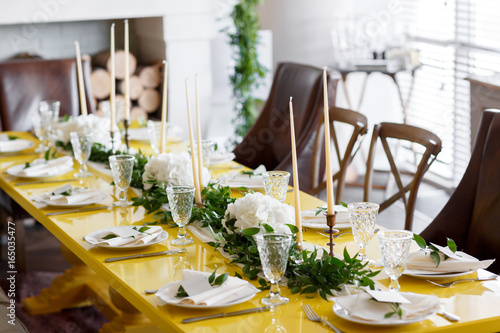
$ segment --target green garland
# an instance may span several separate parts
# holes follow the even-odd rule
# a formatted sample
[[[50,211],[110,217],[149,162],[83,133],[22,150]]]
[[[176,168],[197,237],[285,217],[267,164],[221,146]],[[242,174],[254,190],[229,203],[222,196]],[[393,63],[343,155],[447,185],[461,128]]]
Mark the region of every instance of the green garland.
[[[236,123],[235,135],[244,137],[257,118],[257,106],[260,101],[252,95],[252,89],[258,86],[260,80],[265,76],[266,70],[258,61],[256,46],[258,42],[259,21],[256,7],[263,0],[241,0],[235,5],[231,15],[236,31],[235,33],[229,33],[230,41],[230,45],[235,46],[238,50],[235,59],[236,63],[234,69],[234,73],[230,78],[233,88],[233,94],[236,99],[235,111],[237,112],[236,119],[232,122]]]

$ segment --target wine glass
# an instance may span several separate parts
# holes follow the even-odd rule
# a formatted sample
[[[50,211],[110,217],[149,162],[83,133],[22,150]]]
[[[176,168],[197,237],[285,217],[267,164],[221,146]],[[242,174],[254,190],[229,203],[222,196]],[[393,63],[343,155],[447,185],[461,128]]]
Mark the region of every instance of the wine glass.
[[[131,155],[115,155],[109,157],[109,161],[115,185],[120,189],[119,197],[119,201],[115,201],[114,205],[121,207],[127,207],[133,203],[127,200],[127,193],[126,191],[130,185],[131,180],[135,161],[135,157]]]
[[[285,202],[287,191],[289,181],[290,173],[285,171],[271,171],[265,172],[262,176],[266,195],[270,196],[274,198],[283,203]]]
[[[264,274],[271,283],[270,296],[262,299],[261,302],[266,305],[275,306],[288,303],[289,299],[280,295],[280,291],[278,283],[286,270],[289,255],[289,251],[291,244],[292,236],[285,234],[271,234],[259,234],[254,236],[257,246]]]
[[[195,190],[194,186],[184,185],[179,185],[175,186],[167,186],[167,194],[170,208],[173,219],[179,227],[177,238],[171,241],[171,245],[182,246],[194,243],[192,238],[187,237],[185,227],[191,216],[194,198],[194,194]]]
[[[357,202],[355,203],[351,203],[347,206],[349,213],[353,236],[360,249],[357,258],[363,262],[369,262],[366,254],[366,245],[370,242],[373,237],[376,219],[378,215],[379,205],[374,203],[364,202]]]
[[[157,122],[150,120],[149,120],[147,124],[148,134],[149,132],[150,143],[153,150],[156,154],[160,154],[161,138],[161,132],[162,126],[161,122]],[[165,138],[167,137],[168,131],[168,124],[166,124],[165,129]]]
[[[39,145],[35,151],[42,153],[49,149],[49,135],[52,130],[53,123],[58,119],[60,105],[59,101],[46,100],[48,101],[41,101],[39,104],[39,109],[31,113],[31,118],[34,128],[35,134],[40,141]]]
[[[215,151],[215,142],[210,140],[201,140],[202,154],[202,161],[204,166],[208,168],[210,166],[211,158]],[[194,146],[195,156],[197,156],[198,146],[197,140],[194,140]]]
[[[382,255],[382,259],[385,272],[389,275],[391,282],[388,290],[397,292],[400,290],[400,286],[398,282],[398,279],[402,273],[406,268],[411,242],[413,238],[413,233],[405,230],[395,230],[391,231],[379,231],[378,234],[379,242]]]
[[[74,175],[75,177],[82,178],[88,177],[92,175],[92,173],[88,172],[86,163],[90,157],[91,151],[93,144],[93,137],[92,133],[76,132],[71,132],[70,135],[71,142],[75,159],[79,162],[80,165],[79,172]]]

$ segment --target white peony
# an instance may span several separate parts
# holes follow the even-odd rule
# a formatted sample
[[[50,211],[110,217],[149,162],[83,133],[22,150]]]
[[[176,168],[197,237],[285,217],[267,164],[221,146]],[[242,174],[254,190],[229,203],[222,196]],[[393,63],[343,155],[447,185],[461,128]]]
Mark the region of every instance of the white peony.
[[[144,189],[149,189],[154,185],[147,182],[153,178],[158,183],[163,183],[167,185],[194,185],[191,157],[187,152],[182,152],[178,154],[174,153],[168,153],[160,154],[151,158],[145,166],[145,170],[143,174],[143,179]],[[206,186],[210,179],[210,175],[209,170],[204,166],[202,175],[203,181],[203,185]]]
[[[276,233],[284,233],[291,234],[291,231],[286,224],[295,224],[294,210],[292,206],[283,203],[271,197],[263,195],[262,193],[248,193],[243,197],[238,199],[227,207],[225,214],[226,217],[222,222],[226,229],[226,218],[232,219],[236,218],[235,226],[238,231],[254,227],[259,227],[259,223],[265,223],[272,227]],[[261,233],[265,233],[265,229],[261,226]]]
[[[93,139],[94,143],[98,143],[104,145],[107,149],[111,149],[110,132],[110,119],[106,118],[98,117],[92,114],[85,116],[79,116],[75,118],[71,118],[70,120],[57,123],[53,127],[53,136],[55,141],[60,141],[65,144],[70,142],[70,133],[74,131],[84,131],[93,134]],[[114,138],[116,146],[121,144],[121,139],[120,132],[117,126],[115,124],[114,131]]]

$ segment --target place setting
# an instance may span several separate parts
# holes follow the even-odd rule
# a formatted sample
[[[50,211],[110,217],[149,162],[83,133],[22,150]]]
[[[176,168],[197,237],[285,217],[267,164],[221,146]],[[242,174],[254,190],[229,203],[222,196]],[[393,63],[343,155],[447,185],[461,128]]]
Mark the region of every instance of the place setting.
[[[232,188],[242,188],[249,189],[260,190],[264,189],[264,179],[263,175],[266,173],[266,169],[264,165],[261,165],[254,170],[246,171],[234,172],[223,176],[219,178],[220,184]]]
[[[164,241],[169,237],[168,233],[159,226],[154,226],[138,225],[136,226],[119,226],[101,229],[92,232],[85,236],[84,240],[88,243],[97,247],[112,250],[139,250]]]
[[[95,189],[79,187],[74,187],[69,184],[63,186],[30,198],[36,202],[44,206],[49,206],[59,208],[66,208],[83,207],[102,202],[102,201],[110,197],[108,195],[99,189]]]
[[[34,147],[35,145],[34,141],[19,138],[15,136],[10,136],[6,134],[0,134],[0,157],[5,156],[19,155],[17,154],[11,154],[14,153],[22,152]]]
[[[67,173],[73,170],[73,158],[68,156],[58,157],[60,158],[48,159],[37,159],[31,162],[27,162],[23,164],[19,164],[8,168],[5,172],[10,175],[18,178],[35,179],[49,178],[59,176]]]

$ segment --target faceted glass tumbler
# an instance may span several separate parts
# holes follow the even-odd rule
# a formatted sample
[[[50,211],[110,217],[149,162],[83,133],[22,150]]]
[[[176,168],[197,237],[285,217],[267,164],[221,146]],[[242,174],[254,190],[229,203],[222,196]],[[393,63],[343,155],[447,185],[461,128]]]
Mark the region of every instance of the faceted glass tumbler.
[[[400,286],[397,280],[406,268],[407,261],[411,244],[413,237],[413,233],[405,230],[391,230],[389,231],[379,231],[378,235],[384,269],[384,270],[389,276],[391,280],[389,288],[390,291],[400,291]]]
[[[285,202],[290,175],[290,173],[285,171],[270,171],[266,172],[262,175],[265,191],[267,195],[274,198],[283,203]]]

